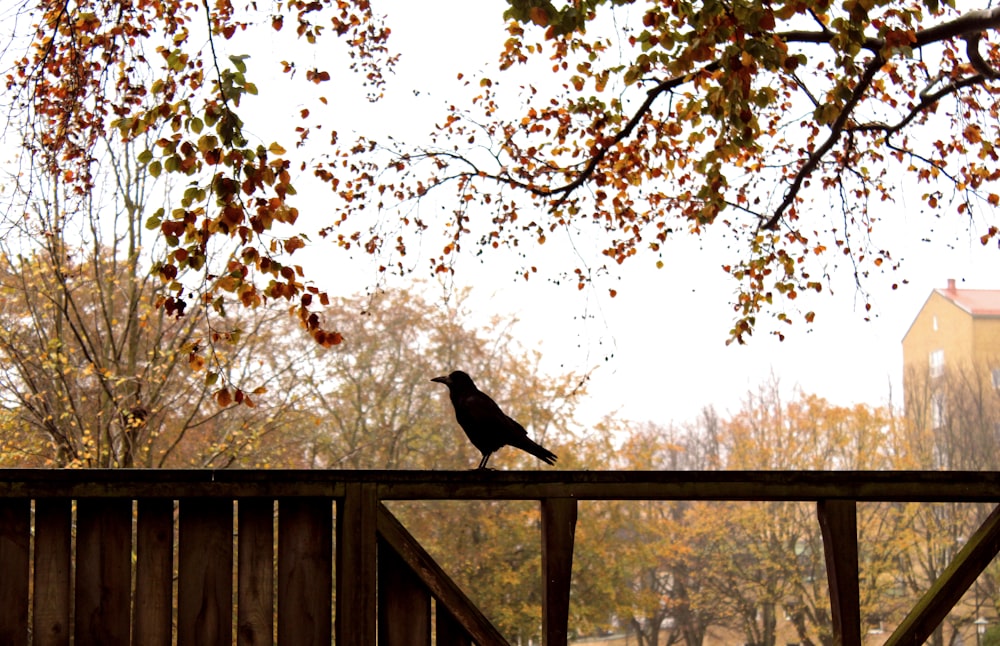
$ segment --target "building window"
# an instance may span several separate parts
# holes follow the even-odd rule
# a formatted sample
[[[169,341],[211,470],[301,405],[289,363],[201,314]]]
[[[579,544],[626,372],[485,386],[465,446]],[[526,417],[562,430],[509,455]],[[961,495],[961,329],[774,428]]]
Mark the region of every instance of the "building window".
[[[939,330],[938,321],[936,315],[932,317],[932,327],[935,332]]]
[[[934,378],[942,376],[944,372],[944,351],[939,349],[931,352],[929,356],[929,377]]]
[[[992,378],[992,384],[995,389],[1000,389],[1000,368],[995,368],[991,370]]]
[[[945,417],[945,400],[943,394],[939,393],[935,393],[931,399],[932,428],[937,429],[944,427]]]

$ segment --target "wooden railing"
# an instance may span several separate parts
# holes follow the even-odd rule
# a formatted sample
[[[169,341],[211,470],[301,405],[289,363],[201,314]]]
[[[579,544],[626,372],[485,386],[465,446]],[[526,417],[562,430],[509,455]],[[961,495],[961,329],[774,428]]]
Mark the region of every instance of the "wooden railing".
[[[566,645],[577,500],[815,501],[825,546],[835,636],[841,645],[861,644],[856,503],[866,501],[949,502],[1000,502],[1000,472],[588,472],[288,471],[0,470],[0,641],[1,645],[68,645],[72,633],[75,646],[137,646],[267,644],[303,646],[325,644],[360,646],[431,645],[433,625],[437,646],[506,644],[502,636],[382,504],[386,500],[540,500],[542,524],[543,635],[546,646]],[[1000,511],[993,512],[951,565],[886,642],[892,646],[922,643],[1000,549]]]

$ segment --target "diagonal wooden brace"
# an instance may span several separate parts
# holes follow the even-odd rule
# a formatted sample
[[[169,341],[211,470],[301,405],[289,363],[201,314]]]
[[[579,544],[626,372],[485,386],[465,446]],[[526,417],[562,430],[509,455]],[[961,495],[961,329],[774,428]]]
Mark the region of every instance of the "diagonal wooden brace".
[[[1000,505],[988,517],[938,579],[918,602],[885,643],[885,646],[917,645],[923,644],[997,554],[1000,549]]]

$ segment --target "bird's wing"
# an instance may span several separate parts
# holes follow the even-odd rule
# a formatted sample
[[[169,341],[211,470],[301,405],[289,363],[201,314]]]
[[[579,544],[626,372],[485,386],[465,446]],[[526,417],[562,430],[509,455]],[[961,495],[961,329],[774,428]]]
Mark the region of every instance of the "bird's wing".
[[[470,436],[474,435],[478,437],[489,438],[489,442],[501,446],[520,436],[526,436],[527,432],[518,422],[506,415],[498,405],[487,395],[478,391],[468,394],[455,403],[456,415],[460,424]]]
[[[498,420],[506,416],[495,402],[485,394],[477,391],[468,394],[455,404],[456,413],[462,412],[469,423],[481,426],[494,426]]]

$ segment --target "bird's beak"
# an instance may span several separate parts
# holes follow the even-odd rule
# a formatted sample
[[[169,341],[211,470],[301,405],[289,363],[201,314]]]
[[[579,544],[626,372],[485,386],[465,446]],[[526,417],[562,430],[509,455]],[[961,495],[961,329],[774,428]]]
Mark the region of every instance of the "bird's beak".
[[[448,376],[441,376],[430,379],[432,382],[436,382],[441,383],[446,385],[450,385],[451,382]]]

